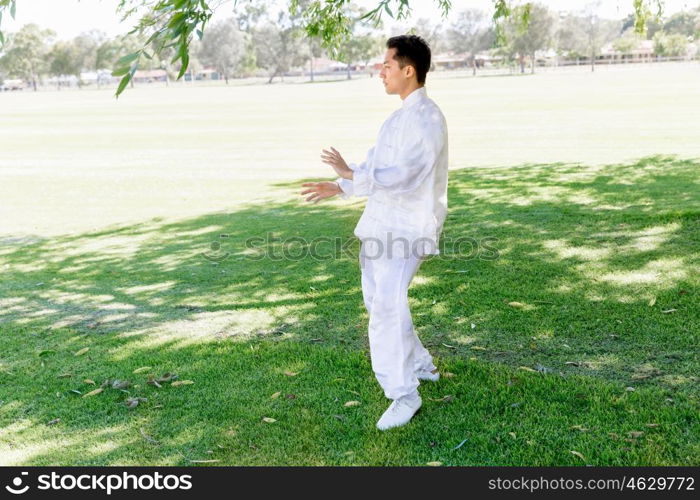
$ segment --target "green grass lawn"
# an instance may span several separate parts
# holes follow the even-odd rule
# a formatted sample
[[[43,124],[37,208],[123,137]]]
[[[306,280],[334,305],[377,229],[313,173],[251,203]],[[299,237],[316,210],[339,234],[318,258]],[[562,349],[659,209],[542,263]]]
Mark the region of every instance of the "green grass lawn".
[[[20,95],[0,118],[18,122],[0,165],[3,206],[0,247],[0,464],[11,465],[420,465],[436,461],[448,465],[693,465],[700,463],[698,367],[700,231],[700,164],[677,115],[668,115],[668,137],[662,136],[663,123],[650,121],[654,136],[619,138],[622,151],[607,150],[598,142],[607,131],[633,126],[634,112],[619,122],[600,121],[600,130],[569,151],[551,137],[519,136],[517,123],[497,138],[480,120],[499,103],[498,91],[475,106],[479,119],[452,113],[449,212],[443,240],[470,238],[480,243],[473,255],[446,250],[423,264],[409,294],[416,328],[445,376],[438,383],[422,383],[423,408],[408,426],[381,433],[373,426],[387,405],[370,367],[355,242],[336,259],[274,258],[286,251],[298,256],[304,247],[290,238],[350,237],[364,202],[334,201],[308,206],[296,194],[303,178],[322,177],[315,150],[338,137],[360,154],[376,131],[367,129],[350,137],[320,127],[357,127],[365,111],[379,121],[392,104],[371,96],[354,112],[341,96],[371,91],[369,81],[296,86],[215,88],[218,96],[267,92],[278,105],[295,96],[291,109],[335,91],[342,116],[316,109],[298,128],[318,127],[318,135],[301,140],[312,167],[303,167],[304,153],[286,148],[300,131],[286,123],[290,138],[279,134],[282,125],[263,126],[240,146],[249,168],[237,166],[224,123],[218,136],[201,135],[185,121],[204,122],[206,117],[181,111],[171,132],[161,109],[149,129],[141,113],[129,129],[127,115],[139,111],[135,103],[166,109],[177,90],[149,103],[145,89],[97,114],[90,105],[77,109],[80,93],[50,94]],[[550,83],[564,74],[519,78],[435,79],[435,93],[459,108],[458,85],[527,91],[536,77]],[[652,99],[663,78],[656,76],[637,87],[652,108],[667,101]],[[218,119],[202,89],[192,89],[192,107],[207,106],[213,129]],[[532,124],[532,133],[565,126],[564,112],[552,114],[552,122]],[[87,116],[102,116],[109,138],[90,129]],[[581,73],[555,92],[561,94],[585,87]],[[60,114],[67,123],[50,136],[46,117]],[[30,147],[30,124],[43,132],[44,148]],[[87,394],[113,381],[129,381],[128,387]],[[148,381],[173,372],[181,385]],[[86,101],[99,104],[106,93],[84,92]],[[521,149],[495,146],[512,136]],[[251,247],[250,237],[272,238],[271,242]],[[489,144],[500,168],[485,161]],[[124,405],[128,398],[144,398],[134,409]],[[687,103],[699,97],[692,87],[683,96]],[[533,114],[545,101],[525,101]],[[254,101],[241,108],[254,117]],[[611,71],[600,78],[623,79]],[[474,135],[458,140],[467,127]]]
[[[300,246],[288,239],[349,234],[360,206],[337,202],[310,207],[280,194],[278,202],[168,223],[145,223],[3,248],[2,312],[4,345],[0,370],[0,454],[5,464],[188,464],[192,460],[217,460],[216,464],[424,464],[553,465],[698,464],[697,348],[700,317],[697,306],[700,227],[699,163],[655,156],[629,166],[536,165],[505,169],[471,169],[452,172],[446,237],[490,238],[500,257],[489,260],[447,253],[424,264],[410,294],[418,331],[448,377],[421,387],[425,405],[410,426],[380,434],[373,426],[386,404],[370,369],[356,258],[350,254],[334,260],[301,259],[274,261],[259,255],[300,254]],[[148,376],[168,372],[194,384],[157,387],[147,384]],[[126,391],[109,388],[97,395],[82,397],[109,378],[132,382]],[[245,239],[269,233],[279,239],[268,246],[246,250]],[[123,405],[128,396],[148,398],[132,410]],[[230,254],[219,263],[203,258],[202,251],[211,257]]]

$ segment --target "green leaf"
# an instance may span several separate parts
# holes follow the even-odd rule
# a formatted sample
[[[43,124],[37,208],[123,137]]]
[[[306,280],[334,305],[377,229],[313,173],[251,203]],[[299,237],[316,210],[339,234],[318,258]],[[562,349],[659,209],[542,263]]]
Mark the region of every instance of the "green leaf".
[[[122,78],[115,94],[115,97],[118,97],[124,90],[131,79],[133,73],[129,73]]]
[[[113,76],[117,77],[122,76],[129,72],[130,68],[129,66],[125,66],[114,70],[111,74]]]
[[[183,31],[187,25],[183,22],[179,24],[174,28],[171,31],[171,38],[175,38],[179,36]]]
[[[185,52],[182,57],[182,65],[179,73],[178,74],[177,79],[180,79],[185,73],[187,69],[189,62],[189,55]]]
[[[201,30],[197,29],[196,32],[197,35],[199,40],[202,40],[203,36],[203,32]]]
[[[169,2],[161,2],[161,3],[155,6],[154,9],[155,11],[172,10],[173,8],[173,4]]]
[[[140,50],[122,57],[117,61],[116,65],[119,66],[127,65],[131,63],[137,59],[140,56],[141,52]]]
[[[394,17],[393,14],[388,5],[388,3],[385,3],[384,6],[385,11],[387,12],[389,16],[393,18]]]
[[[16,9],[16,0],[13,0],[10,7],[10,13],[12,18],[15,19]]]
[[[4,44],[4,40],[5,42],[4,36],[2,32],[0,32],[0,46],[1,48]]]
[[[178,25],[184,24],[185,19],[185,14],[182,12],[178,12],[172,17],[167,26],[170,28],[173,28]]]

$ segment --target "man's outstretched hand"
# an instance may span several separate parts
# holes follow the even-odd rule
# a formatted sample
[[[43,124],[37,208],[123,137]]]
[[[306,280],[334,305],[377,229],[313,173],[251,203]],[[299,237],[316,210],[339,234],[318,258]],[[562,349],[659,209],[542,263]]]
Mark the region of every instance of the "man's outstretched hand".
[[[341,178],[348,179],[353,179],[353,171],[348,166],[338,151],[331,147],[329,151],[324,149],[321,154],[321,158],[323,162],[330,165]]]
[[[309,188],[301,192],[301,195],[311,194],[306,199],[306,201],[316,203],[323,199],[329,198],[342,193],[342,190],[336,182],[328,181],[324,181],[318,182],[303,183],[302,186]]]

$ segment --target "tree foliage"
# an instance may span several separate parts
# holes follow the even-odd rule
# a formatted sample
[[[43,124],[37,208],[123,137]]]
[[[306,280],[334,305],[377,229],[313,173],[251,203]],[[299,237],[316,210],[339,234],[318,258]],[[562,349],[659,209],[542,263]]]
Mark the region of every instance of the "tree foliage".
[[[8,75],[32,82],[34,90],[36,90],[38,75],[46,71],[46,63],[50,40],[56,35],[53,31],[42,29],[34,24],[28,24],[8,38],[4,47],[4,52],[0,60],[0,66]]]
[[[282,75],[292,67],[304,64],[310,58],[310,50],[308,44],[304,42],[304,34],[300,19],[297,14],[280,11],[274,22],[269,19],[263,24],[252,28],[253,44],[258,65],[268,70],[269,78],[268,83],[272,83],[275,76]]]
[[[489,47],[493,44],[495,35],[493,28],[487,23],[483,11],[476,9],[468,9],[459,13],[456,21],[451,24],[447,32],[447,36],[450,49],[457,53],[468,53],[474,74],[476,74],[476,64],[475,57],[476,53]]]
[[[204,64],[214,67],[224,78],[227,84],[230,77],[237,76],[241,73],[246,51],[246,34],[240,30],[235,18],[215,23],[208,29],[197,52],[200,60]]]
[[[195,36],[201,40],[213,13],[212,0],[120,0],[118,10],[124,19],[137,17],[137,23],[132,32],[145,36],[144,45],[137,50],[120,58],[113,74],[122,78],[116,92],[117,97],[123,91],[144,59],[150,59],[170,48],[175,52],[169,64],[179,63],[180,69],[177,78],[182,77],[187,69],[190,57],[190,44]],[[303,27],[309,36],[320,38],[325,48],[334,53],[351,32],[351,21],[345,9],[351,0],[287,0],[289,14],[300,17]],[[530,2],[522,4],[517,0],[492,0],[494,4],[494,20],[497,42],[503,46],[506,41],[504,26],[515,15],[524,28],[529,22],[532,6]],[[379,22],[384,14],[399,20],[409,17],[411,11],[410,0],[377,0],[377,5],[362,17],[373,22]],[[635,10],[635,30],[643,33],[648,19],[661,15],[664,0],[630,0]],[[4,12],[8,11],[14,18],[17,0],[0,0],[0,23]],[[451,8],[451,0],[432,0],[444,18]],[[252,5],[264,5],[264,0],[249,0]],[[234,10],[240,0],[228,0],[233,2]],[[222,0],[216,3],[217,8],[227,0]],[[5,41],[0,31],[0,45]]]
[[[663,31],[658,31],[654,36],[654,54],[658,56],[673,57],[677,57],[685,55],[688,47],[688,41],[685,35],[677,33],[670,34]]]
[[[536,51],[547,47],[552,35],[554,20],[546,7],[540,4],[528,4],[528,5],[516,7],[515,14],[505,26],[508,42],[503,51],[511,58],[518,57],[522,73],[524,70],[525,55],[532,56],[533,64],[532,69],[534,73],[534,55]],[[520,20],[525,14],[527,10],[528,24],[524,26]]]

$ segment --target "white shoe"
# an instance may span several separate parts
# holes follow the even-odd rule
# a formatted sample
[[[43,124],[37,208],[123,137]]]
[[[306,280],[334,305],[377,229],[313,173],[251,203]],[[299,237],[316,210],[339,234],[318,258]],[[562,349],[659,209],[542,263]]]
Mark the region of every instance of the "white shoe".
[[[440,375],[438,371],[433,372],[426,370],[418,370],[416,373],[416,377],[420,380],[438,381],[440,377]]]
[[[376,425],[379,430],[383,430],[404,425],[408,423],[421,406],[423,402],[419,396],[414,400],[410,400],[404,397],[394,400],[392,403],[379,420]]]

